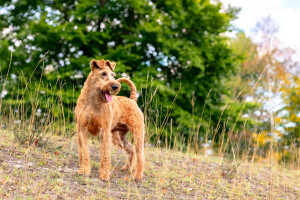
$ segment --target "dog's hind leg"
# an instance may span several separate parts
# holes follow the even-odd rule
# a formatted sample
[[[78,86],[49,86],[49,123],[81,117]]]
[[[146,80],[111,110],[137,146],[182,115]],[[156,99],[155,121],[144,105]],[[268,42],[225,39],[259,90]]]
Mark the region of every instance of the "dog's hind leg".
[[[120,147],[118,148],[124,149],[123,143],[121,142],[120,133],[119,135],[119,130],[113,130],[112,133],[112,141],[114,145]]]
[[[128,133],[128,129],[117,129],[112,131],[113,137],[113,143],[117,146],[124,150],[127,154],[128,155],[128,159],[126,163],[122,168],[122,170],[130,170],[133,164],[134,154],[134,150],[132,145],[128,142],[126,138],[126,134]]]
[[[120,134],[121,138],[124,148],[125,151],[128,155],[128,160],[126,164],[122,167],[122,170],[130,170],[133,165],[134,155],[134,149],[132,145],[127,141],[126,136],[126,135],[128,131],[127,132]]]
[[[136,157],[136,168],[134,178],[137,181],[142,179],[143,177],[144,159],[144,125],[142,124],[138,125],[140,126],[132,127],[131,131],[133,135],[134,141],[134,145]],[[142,122],[143,124],[143,121]]]

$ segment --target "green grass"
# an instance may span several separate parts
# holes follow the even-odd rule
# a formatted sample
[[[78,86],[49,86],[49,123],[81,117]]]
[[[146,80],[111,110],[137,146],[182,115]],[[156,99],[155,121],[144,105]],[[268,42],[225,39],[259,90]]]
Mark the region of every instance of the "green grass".
[[[96,139],[90,140],[91,163],[92,169],[91,175],[87,178],[77,174],[78,164],[76,138],[67,139],[60,136],[50,136],[46,143],[39,147],[18,144],[14,142],[14,136],[10,131],[0,130],[0,199],[300,199],[300,172],[291,170],[270,163],[261,164],[244,161],[233,161],[227,160],[223,157],[210,157],[180,152],[163,148],[155,148],[145,147],[145,175],[143,180],[138,183],[132,181],[131,174],[120,170],[126,158],[125,154],[117,148],[112,148],[112,170],[110,182],[104,182],[99,179],[99,156],[100,150],[99,143]]]

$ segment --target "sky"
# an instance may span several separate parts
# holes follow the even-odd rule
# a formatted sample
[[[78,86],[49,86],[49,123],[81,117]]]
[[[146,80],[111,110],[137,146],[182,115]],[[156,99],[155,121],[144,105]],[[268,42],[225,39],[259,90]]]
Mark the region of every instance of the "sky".
[[[290,47],[296,50],[298,55],[300,54],[300,4],[300,0],[221,0],[226,7],[229,4],[236,7],[240,7],[241,9],[237,19],[233,21],[233,25],[241,29],[245,32],[247,36],[253,36],[253,29],[258,21],[265,17],[270,16],[275,22],[278,25],[279,29],[278,33],[276,35],[277,37],[283,45]],[[300,56],[297,57],[300,58]]]

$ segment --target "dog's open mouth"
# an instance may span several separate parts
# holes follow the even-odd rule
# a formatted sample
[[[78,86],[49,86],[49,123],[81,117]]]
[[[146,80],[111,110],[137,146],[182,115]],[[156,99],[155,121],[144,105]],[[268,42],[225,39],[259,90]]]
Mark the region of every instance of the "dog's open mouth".
[[[108,91],[104,91],[103,90],[102,95],[108,102],[112,101],[112,96],[110,92]]]

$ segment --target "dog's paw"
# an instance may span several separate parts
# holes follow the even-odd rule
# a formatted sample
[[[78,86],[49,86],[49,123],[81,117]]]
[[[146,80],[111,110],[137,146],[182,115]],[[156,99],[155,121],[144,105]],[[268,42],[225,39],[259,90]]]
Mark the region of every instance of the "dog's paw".
[[[89,176],[91,172],[91,169],[89,168],[80,168],[78,172],[78,174],[84,175],[85,176]]]
[[[142,180],[143,176],[144,175],[140,175],[136,174],[134,177],[134,181],[138,182]]]
[[[123,171],[125,171],[130,170],[130,166],[126,164],[127,165],[125,165],[120,169]]]
[[[105,181],[109,181],[110,179],[110,174],[108,173],[101,173],[101,171],[99,176],[100,180]]]

